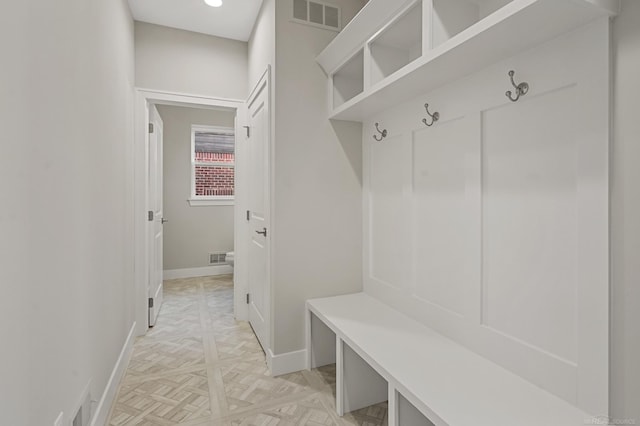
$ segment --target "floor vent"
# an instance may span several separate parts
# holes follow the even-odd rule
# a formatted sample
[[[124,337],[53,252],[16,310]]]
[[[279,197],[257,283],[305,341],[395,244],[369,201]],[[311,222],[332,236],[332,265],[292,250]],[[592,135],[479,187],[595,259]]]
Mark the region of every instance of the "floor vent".
[[[293,20],[302,23],[322,28],[338,31],[341,29],[341,13],[340,8],[334,5],[320,2],[313,0],[293,0]]]
[[[226,253],[222,252],[217,252],[213,253],[209,253],[209,265],[213,265],[226,264]]]

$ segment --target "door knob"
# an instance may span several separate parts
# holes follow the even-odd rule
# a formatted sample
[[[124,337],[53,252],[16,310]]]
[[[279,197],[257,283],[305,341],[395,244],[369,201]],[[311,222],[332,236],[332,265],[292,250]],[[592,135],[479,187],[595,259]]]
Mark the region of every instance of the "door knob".
[[[266,237],[267,235],[267,229],[266,227],[261,231],[256,230],[255,232],[258,234],[260,234]]]
[[[169,219],[162,218],[161,220],[161,224],[163,224],[169,221],[167,220]]]

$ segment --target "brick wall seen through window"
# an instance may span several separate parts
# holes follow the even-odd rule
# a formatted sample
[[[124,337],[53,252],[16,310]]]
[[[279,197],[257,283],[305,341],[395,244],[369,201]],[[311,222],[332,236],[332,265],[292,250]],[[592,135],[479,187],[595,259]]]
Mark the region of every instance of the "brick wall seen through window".
[[[209,198],[222,197],[226,198],[233,197],[235,193],[234,187],[235,161],[235,136],[232,129],[218,128],[205,128],[201,126],[194,126],[192,130],[192,164],[193,168],[192,197],[197,198]]]

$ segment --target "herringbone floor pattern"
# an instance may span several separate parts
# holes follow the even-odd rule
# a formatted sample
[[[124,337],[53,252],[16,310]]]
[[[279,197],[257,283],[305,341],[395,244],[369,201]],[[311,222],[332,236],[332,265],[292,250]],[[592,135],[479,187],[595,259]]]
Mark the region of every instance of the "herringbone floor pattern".
[[[299,426],[345,426],[349,425],[370,426],[386,425],[387,409],[384,403],[351,413],[341,418],[335,413],[335,366],[329,366],[309,372],[305,371],[272,378],[268,372],[264,354],[248,323],[236,321],[233,316],[233,289],[231,276],[222,276],[165,281],[165,298],[156,326],[136,341],[131,359],[110,416],[108,426]]]

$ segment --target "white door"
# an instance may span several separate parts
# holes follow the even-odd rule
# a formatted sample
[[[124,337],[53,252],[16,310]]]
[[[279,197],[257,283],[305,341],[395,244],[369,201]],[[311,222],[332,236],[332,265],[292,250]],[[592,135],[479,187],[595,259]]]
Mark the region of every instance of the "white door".
[[[163,295],[163,228],[165,220],[163,216],[163,122],[155,106],[151,105],[149,111],[149,168],[148,190],[149,200],[149,281],[148,286],[149,308],[149,327],[154,326],[162,303]]]
[[[258,339],[265,350],[269,347],[269,319],[270,315],[269,272],[269,156],[270,123],[269,104],[269,74],[267,73],[259,83],[248,103],[249,138],[247,140],[248,181],[249,239],[248,264],[249,321]]]

